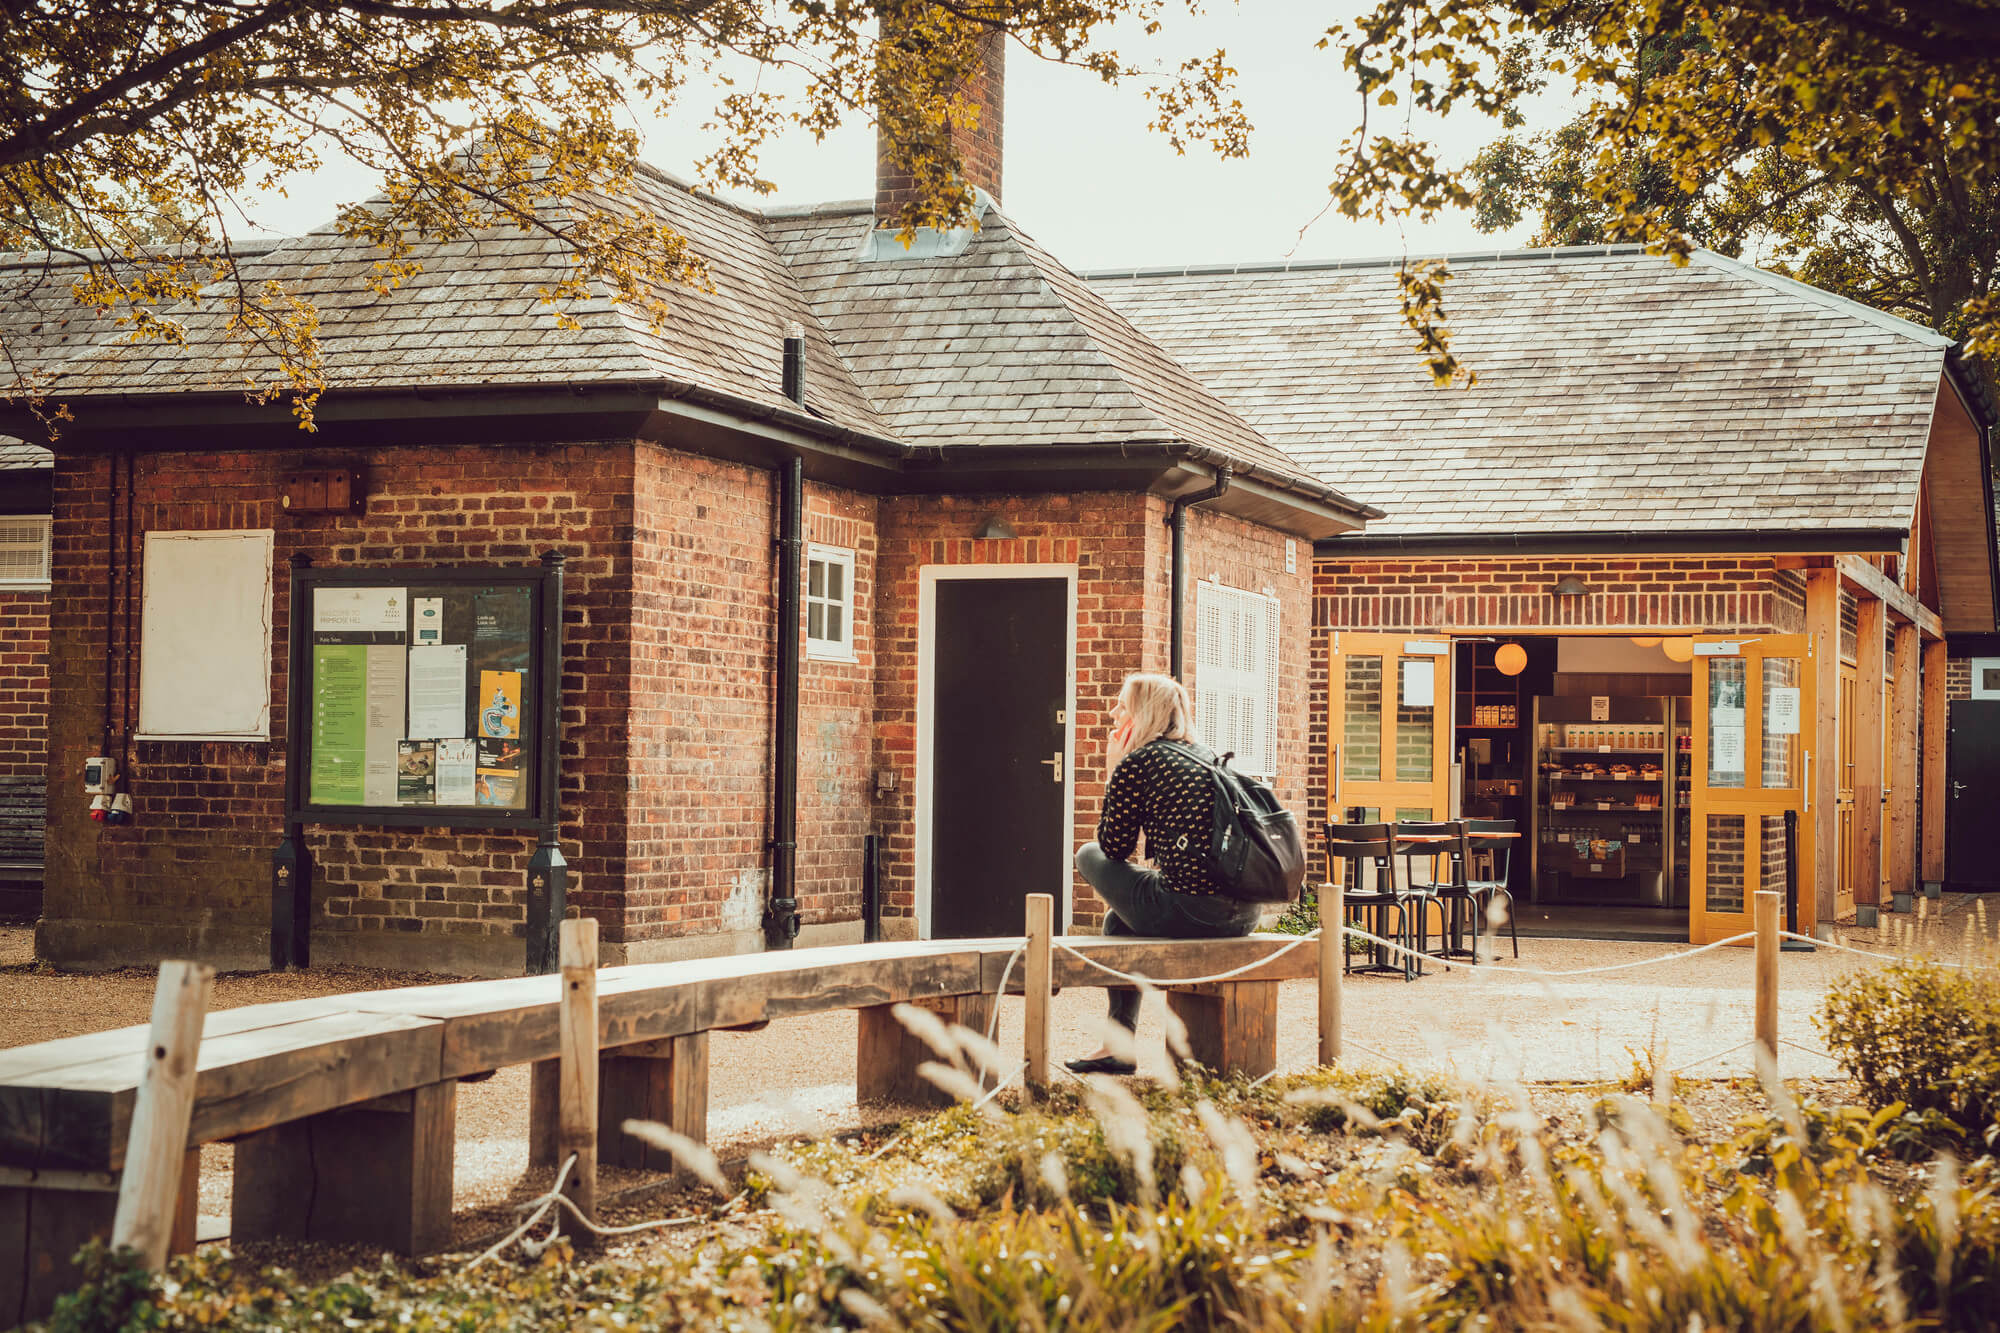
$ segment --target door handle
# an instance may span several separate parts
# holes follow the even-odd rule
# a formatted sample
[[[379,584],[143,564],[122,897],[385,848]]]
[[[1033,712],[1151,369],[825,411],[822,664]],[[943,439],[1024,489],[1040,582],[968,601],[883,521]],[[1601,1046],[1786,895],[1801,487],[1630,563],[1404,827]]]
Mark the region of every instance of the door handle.
[[[1955,798],[1961,792],[1965,785],[1964,783],[1958,781],[1953,781],[1950,785],[1952,790],[1952,794]]]
[[[1052,766],[1052,781],[1059,784],[1063,782],[1063,756],[1059,751],[1051,758],[1037,761],[1044,765]]]
[[[1804,753],[1803,806],[1805,813],[1810,813],[1812,806],[1812,770],[1813,752],[1808,748]]]

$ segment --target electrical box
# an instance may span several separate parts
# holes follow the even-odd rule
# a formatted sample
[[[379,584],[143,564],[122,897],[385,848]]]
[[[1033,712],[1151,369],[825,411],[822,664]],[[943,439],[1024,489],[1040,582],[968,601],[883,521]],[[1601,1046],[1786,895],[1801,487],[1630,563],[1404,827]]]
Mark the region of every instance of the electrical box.
[[[110,757],[91,757],[84,762],[84,789],[87,795],[111,796],[117,777],[117,761]]]

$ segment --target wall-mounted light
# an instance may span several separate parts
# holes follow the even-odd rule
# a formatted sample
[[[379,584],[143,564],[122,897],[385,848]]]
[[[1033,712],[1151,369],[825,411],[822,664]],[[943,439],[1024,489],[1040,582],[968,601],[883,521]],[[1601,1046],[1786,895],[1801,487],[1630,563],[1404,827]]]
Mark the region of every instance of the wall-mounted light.
[[[1528,656],[1523,646],[1517,643],[1507,643],[1500,646],[1496,651],[1493,664],[1501,673],[1510,677],[1519,675],[1528,663]]]
[[[1002,517],[996,514],[985,516],[973,537],[978,540],[1015,540],[1017,535],[1010,524]]]
[[[1586,584],[1578,577],[1574,575],[1563,576],[1553,589],[1553,596],[1560,597],[1583,596],[1589,594],[1590,590]]]

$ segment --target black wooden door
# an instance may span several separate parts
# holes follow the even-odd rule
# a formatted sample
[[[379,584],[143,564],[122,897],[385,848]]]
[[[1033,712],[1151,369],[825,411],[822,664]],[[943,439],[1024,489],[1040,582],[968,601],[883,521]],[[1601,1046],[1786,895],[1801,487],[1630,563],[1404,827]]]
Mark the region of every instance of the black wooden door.
[[[1065,757],[1068,602],[1066,581],[1058,578],[940,579],[935,586],[929,872],[933,938],[963,938],[1021,934],[1026,893],[1063,893],[1069,881]]]
[[[1947,880],[1957,887],[2000,887],[2000,700],[1956,700],[1949,705],[1946,806]]]

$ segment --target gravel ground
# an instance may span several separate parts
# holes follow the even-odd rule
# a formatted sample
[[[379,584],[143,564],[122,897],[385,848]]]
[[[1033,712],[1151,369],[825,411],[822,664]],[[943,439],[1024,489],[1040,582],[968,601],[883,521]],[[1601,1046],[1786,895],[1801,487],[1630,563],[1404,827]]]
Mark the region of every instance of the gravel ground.
[[[1542,1082],[1620,1078],[1631,1070],[1636,1052],[1659,1047],[1670,1064],[1696,1076],[1720,1078],[1753,1071],[1747,1049],[1707,1059],[1748,1041],[1752,1030],[1753,955],[1745,948],[1723,949],[1651,968],[1562,978],[1530,974],[1666,958],[1685,946],[1532,938],[1489,970],[1432,972],[1413,984],[1382,976],[1354,976],[1347,981],[1345,1035],[1350,1060],[1383,1059],[1448,1068],[1471,1077]],[[712,1034],[710,1142],[726,1158],[779,1138],[812,1136],[898,1118],[902,1108],[857,1105],[853,1086],[857,1017],[851,1010],[781,1021],[758,1033]],[[146,1021],[153,986],[150,970],[70,975],[33,965],[30,931],[0,927],[0,1048]],[[517,1068],[460,1089],[455,1167],[461,1244],[495,1231],[510,1215],[507,1206],[544,1189],[550,1173],[526,1171],[527,1069]],[[1829,986],[1869,961],[1826,949],[1781,957],[1780,1028],[1786,1076],[1821,1078],[1834,1075],[1810,1018]],[[217,978],[214,1008],[440,980],[364,969],[318,969],[304,973],[231,975]],[[1317,1058],[1315,983],[1302,980],[1279,987],[1278,1061],[1281,1070],[1309,1066]],[[1102,1033],[1103,992],[1072,988],[1053,1000],[1054,1048],[1058,1058],[1087,1052]],[[1953,895],[1914,943],[1952,956],[1959,952],[1967,919],[1992,934],[2000,913],[1977,911],[1979,899]],[[231,1148],[204,1148],[201,1209],[205,1237],[226,1232]],[[1138,1032],[1141,1073],[1165,1064],[1160,1014],[1148,1004]],[[1849,944],[1874,949],[1909,948],[1910,920],[1895,917],[1884,930],[1844,933]],[[1005,1052],[1020,1051],[1022,1004],[1012,998],[1001,1005],[998,1041]],[[599,1189],[607,1199],[652,1177],[606,1168]]]

